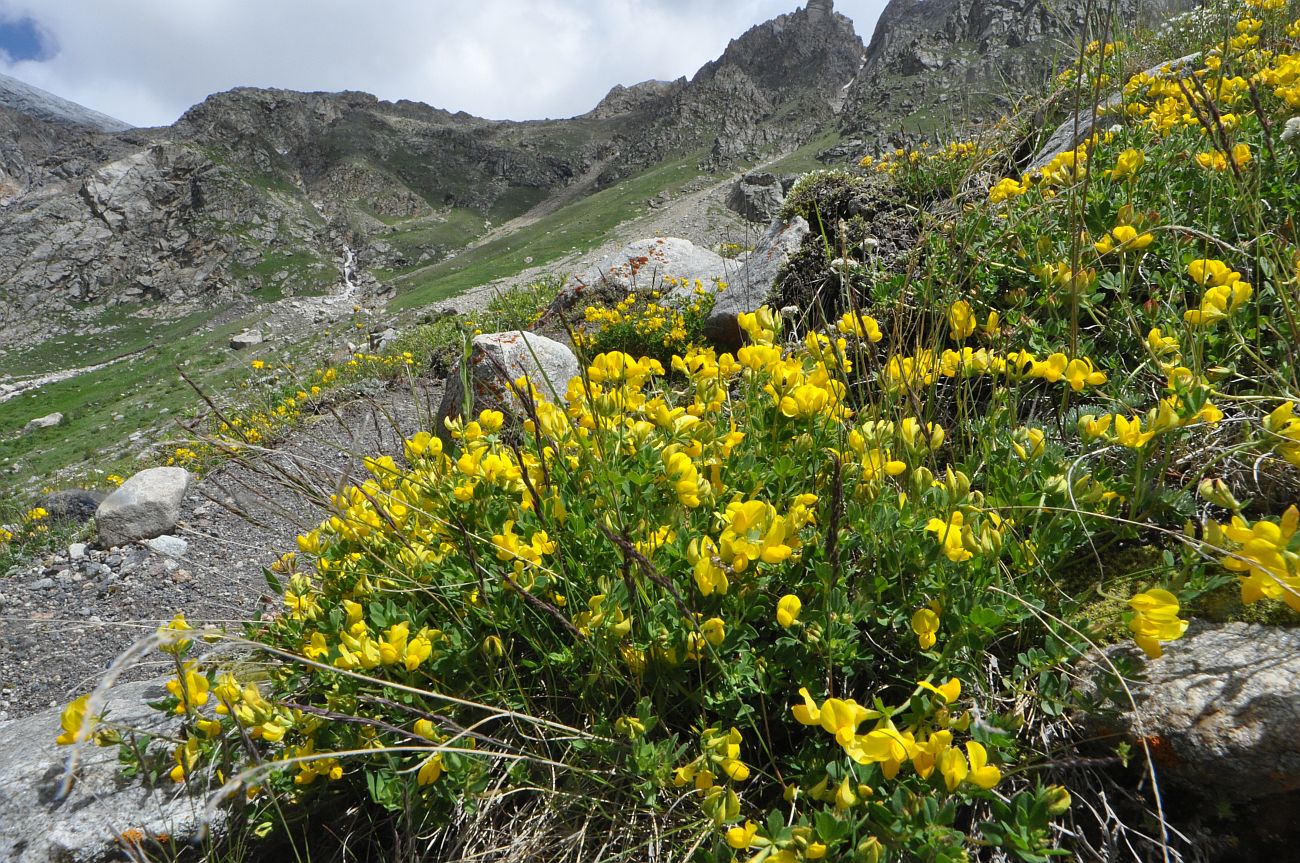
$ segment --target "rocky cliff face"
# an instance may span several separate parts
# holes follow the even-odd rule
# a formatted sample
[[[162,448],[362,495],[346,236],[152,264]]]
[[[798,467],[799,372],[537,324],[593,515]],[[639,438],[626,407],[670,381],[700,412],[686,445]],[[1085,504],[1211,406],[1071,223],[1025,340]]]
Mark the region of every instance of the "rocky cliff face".
[[[814,0],[807,6],[754,27],[730,43],[720,58],[703,66],[691,79],[660,86],[655,97],[641,100],[635,129],[620,138],[627,167],[636,167],[674,153],[710,146],[712,163],[724,165],[799,146],[832,122],[840,107],[845,88],[860,68],[865,47],[849,19],[833,11],[833,0]],[[610,97],[629,91],[615,90]]]
[[[1021,94],[1045,85],[1053,71],[1073,60],[1080,34],[1101,32],[1098,21],[1085,22],[1085,4],[1065,4],[1043,0],[891,0],[879,19],[861,70],[850,88],[841,120],[842,129],[880,147],[891,141],[899,129],[919,138],[954,124],[978,122],[1005,108]],[[1193,8],[1196,0],[1119,0],[1113,12],[1117,21],[1155,23],[1168,14]]]

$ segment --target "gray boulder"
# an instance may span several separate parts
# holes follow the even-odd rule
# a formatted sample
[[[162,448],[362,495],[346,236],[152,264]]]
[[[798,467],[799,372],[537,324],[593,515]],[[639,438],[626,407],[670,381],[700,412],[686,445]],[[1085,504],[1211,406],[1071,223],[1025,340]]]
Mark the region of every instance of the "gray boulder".
[[[750,221],[767,224],[779,213],[785,197],[782,181],[774,174],[767,172],[750,172],[737,181],[730,193],[727,200],[728,207]]]
[[[737,314],[753,311],[769,301],[778,274],[790,257],[796,253],[810,229],[806,220],[798,216],[787,222],[774,221],[762,239],[733,278],[729,280],[727,289],[718,295],[713,308],[704,326],[703,335],[713,344],[723,350],[734,350],[741,345],[741,331],[737,322]]]
[[[261,332],[257,330],[245,330],[232,337],[229,344],[232,349],[237,351],[242,350],[262,344],[264,342],[264,338]]]
[[[38,430],[52,428],[60,425],[63,421],[64,417],[62,413],[56,412],[41,417],[35,418],[26,423],[21,432],[25,434]]]
[[[105,494],[99,491],[80,489],[65,489],[47,493],[38,504],[49,513],[49,518],[53,521],[64,523],[84,524],[94,517],[99,506],[105,498]]]
[[[132,541],[153,538],[169,532],[175,527],[179,517],[181,504],[189,488],[191,476],[185,469],[174,467],[160,467],[144,470],[134,475],[102,502],[96,512],[99,543],[103,548],[122,545]]]
[[[0,724],[0,860],[12,863],[98,863],[145,858],[145,853],[199,842],[203,837],[204,796],[189,794],[165,776],[154,789],[120,776],[116,747],[101,748],[89,743],[78,747],[58,746],[55,741],[60,729],[60,707]],[[108,693],[104,721],[157,735],[177,732],[178,720],[151,709],[146,705],[167,695],[161,681],[124,684]],[[60,796],[65,765],[76,748],[75,781],[67,797]],[[211,830],[223,830],[224,814],[216,809]]]
[[[472,403],[475,414],[484,409],[500,410],[509,418],[520,421],[524,410],[513,389],[513,381],[526,376],[535,388],[551,401],[562,404],[570,380],[582,373],[574,353],[565,345],[539,334],[516,331],[478,335],[473,339],[468,374],[472,390]],[[436,420],[436,432],[445,439],[447,435],[444,419],[461,417],[465,396],[462,368],[459,364],[448,379]]]
[[[547,310],[547,316],[566,314],[572,309],[589,305],[612,305],[633,291],[649,291],[667,287],[664,282],[669,279],[689,284],[698,279],[706,288],[719,279],[726,281],[736,265],[709,250],[699,247],[684,238],[661,237],[632,242],[582,275],[570,277]]]
[[[1164,657],[1149,661],[1133,644],[1107,648],[1108,657],[1129,657],[1141,670],[1141,678],[1129,682],[1136,708],[1129,707],[1117,716],[1083,716],[1084,733],[1108,739],[1117,734],[1130,741],[1157,738],[1169,749],[1156,755],[1160,781],[1219,801],[1242,802],[1300,791],[1300,629],[1242,623],[1206,624],[1194,622],[1185,638],[1164,645]],[[1102,675],[1108,666],[1098,662],[1095,673]]]

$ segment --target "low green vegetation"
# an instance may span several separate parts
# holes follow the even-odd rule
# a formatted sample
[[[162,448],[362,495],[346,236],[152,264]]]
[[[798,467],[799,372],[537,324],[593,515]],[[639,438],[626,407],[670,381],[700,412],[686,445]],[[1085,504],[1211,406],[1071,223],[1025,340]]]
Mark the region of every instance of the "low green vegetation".
[[[1068,711],[1110,709],[1121,688],[1103,680],[1095,696],[1077,692],[1078,658],[1102,643],[1128,637],[1152,659],[1184,638],[1189,617],[1235,607],[1272,621],[1300,613],[1300,243],[1290,216],[1300,208],[1300,156],[1285,123],[1300,109],[1300,2],[1248,0],[1208,15],[1178,53],[1201,49],[1196,69],[1142,76],[1123,43],[1090,44],[1061,84],[1089,93],[1120,87],[1124,99],[1099,129],[1031,170],[1019,167],[1016,122],[986,140],[886,154],[853,171],[809,175],[796,186],[788,207],[823,226],[801,253],[804,304],[786,317],[766,306],[738,318],[746,343],[733,354],[689,342],[663,362],[650,355],[671,316],[643,299],[588,315],[601,330],[560,405],[518,381],[513,416],[488,408],[407,439],[402,456],[372,456],[364,479],[336,490],[328,517],[267,567],[282,608],[238,633],[194,632],[182,615],[157,634],[175,674],[158,708],[181,719],[178,738],[154,742],[89,716],[86,698],[67,707],[60,742],[120,743],[125,769],[237,798],[237,841],[293,842],[305,813],[325,814],[348,846],[324,857],[435,858],[441,848],[573,859],[662,856],[712,862],[1051,860],[1119,835],[1138,860],[1195,851],[1165,825],[1124,825],[1103,787],[1066,784],[1083,744],[1068,737]],[[894,236],[849,235],[866,194],[911,216]],[[409,287],[431,294],[505,264],[500,248]],[[635,199],[624,192],[575,213],[620,212]],[[1092,741],[1105,758],[1128,759],[1131,741]],[[224,638],[252,651],[231,662]]]

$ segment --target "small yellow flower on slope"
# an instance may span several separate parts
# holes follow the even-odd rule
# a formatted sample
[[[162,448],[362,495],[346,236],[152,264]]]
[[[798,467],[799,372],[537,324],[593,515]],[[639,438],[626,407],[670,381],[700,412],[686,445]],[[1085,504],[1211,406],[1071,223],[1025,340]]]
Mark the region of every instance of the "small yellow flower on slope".
[[[967,779],[980,788],[988,790],[997,785],[1001,778],[1000,770],[995,766],[987,764],[987,751],[983,745],[975,741],[970,741],[965,744],[969,758],[970,770]]]
[[[852,335],[859,339],[864,339],[873,343],[881,341],[883,336],[877,321],[872,317],[856,312],[847,312],[837,322],[837,330],[846,335]]]
[[[916,611],[911,617],[911,628],[918,638],[919,645],[923,649],[928,649],[936,643],[940,622],[936,613],[927,607]]]
[[[952,338],[957,341],[963,341],[974,333],[977,325],[977,319],[969,303],[964,300],[959,300],[950,307],[947,317]]]
[[[90,695],[86,693],[68,704],[62,712],[60,722],[63,732],[56,738],[56,743],[60,745],[68,745],[88,739],[93,732],[97,721],[97,717],[86,717],[86,710]]]
[[[1117,157],[1115,166],[1110,173],[1111,179],[1118,180],[1131,175],[1135,175],[1144,163],[1144,155],[1142,151],[1134,149],[1127,149]]]
[[[1300,510],[1292,504],[1277,523],[1258,521],[1252,526],[1238,515],[1233,518],[1231,524],[1221,531],[1226,538],[1240,547],[1224,558],[1223,565],[1228,570],[1241,573],[1241,593],[1243,602],[1249,604],[1263,598],[1282,599],[1293,609],[1300,611],[1300,556],[1290,550],[1291,540],[1300,525]]]
[[[942,698],[945,704],[951,704],[960,696],[961,690],[961,681],[954,677],[950,679],[944,684],[937,686],[928,681],[918,681],[918,686],[935,694]]]
[[[1139,234],[1136,229],[1129,225],[1117,225],[1093,245],[1099,254],[1105,255],[1117,249],[1123,252],[1139,252],[1145,250],[1155,239],[1149,231]]]
[[[777,605],[776,618],[778,624],[784,628],[790,628],[798,618],[802,607],[801,599],[793,594],[787,594],[780,598]]]
[[[1176,640],[1182,636],[1186,630],[1188,622],[1177,617],[1180,605],[1177,597],[1164,589],[1153,589],[1134,596],[1128,603],[1135,613],[1129,625],[1136,642],[1150,659],[1162,656],[1160,642]]]
[[[959,510],[952,513],[947,521],[932,517],[927,524],[926,531],[934,533],[945,556],[953,562],[962,562],[970,559],[974,556],[963,544],[962,533],[965,525],[963,513]]]

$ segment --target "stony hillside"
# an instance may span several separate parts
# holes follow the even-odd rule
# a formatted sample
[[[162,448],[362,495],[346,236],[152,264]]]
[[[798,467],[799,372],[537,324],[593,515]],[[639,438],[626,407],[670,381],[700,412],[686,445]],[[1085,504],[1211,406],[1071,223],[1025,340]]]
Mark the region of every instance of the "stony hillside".
[[[862,69],[853,82],[840,120],[845,134],[864,139],[867,150],[899,143],[902,136],[927,137],[953,126],[973,125],[996,116],[1024,93],[1040,90],[1052,74],[1074,58],[1080,33],[1092,38],[1103,35],[1095,10],[1091,21],[1087,6],[1043,0],[891,0],[883,11],[868,47]],[[1149,25],[1198,5],[1194,0],[1120,0],[1115,19]]]

